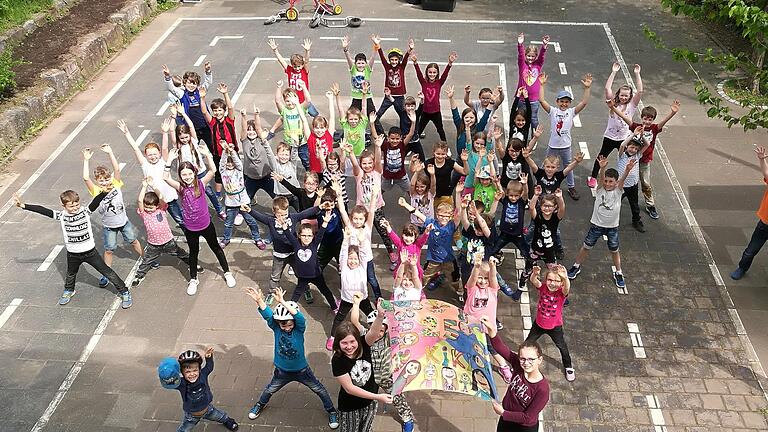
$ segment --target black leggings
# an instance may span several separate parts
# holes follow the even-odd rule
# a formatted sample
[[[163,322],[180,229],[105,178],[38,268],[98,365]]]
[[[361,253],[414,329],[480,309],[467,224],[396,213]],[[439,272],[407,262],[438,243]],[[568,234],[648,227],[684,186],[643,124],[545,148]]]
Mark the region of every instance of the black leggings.
[[[443,125],[442,120],[442,115],[440,111],[433,113],[426,113],[426,112],[421,115],[420,121],[418,127],[418,134],[421,135],[429,122],[432,121],[436,128],[441,141],[446,141],[446,136]]]
[[[611,154],[613,150],[618,150],[622,142],[610,139],[611,138],[604,137],[601,149],[600,149],[598,154],[606,157]],[[599,163],[596,157],[595,160],[592,171],[591,175],[593,178],[597,178],[599,171]]]
[[[353,304],[349,302],[342,300],[340,303],[339,309],[335,316],[330,335],[333,336],[335,335],[335,331],[339,324],[346,320],[348,315],[352,308]],[[360,310],[366,315],[370,314],[374,310],[368,298],[364,298],[360,303]]]
[[[198,257],[200,249],[199,238],[203,237],[209,247],[215,255],[224,272],[229,272],[229,268],[227,260],[223,250],[219,244],[213,223],[209,223],[207,227],[200,231],[192,231],[188,229],[184,230],[185,237],[189,247],[189,261],[190,275],[192,279],[196,279],[197,275]]]
[[[306,278],[298,277],[298,279],[296,287],[290,300],[295,302],[299,301],[302,295],[309,290],[309,285],[310,283],[315,285],[325,298],[332,310],[336,308],[335,299],[321,272],[320,275],[313,278]]]
[[[500,417],[497,425],[496,432],[536,432],[539,430],[539,426],[538,422],[532,426],[524,426],[517,423],[507,422]]]

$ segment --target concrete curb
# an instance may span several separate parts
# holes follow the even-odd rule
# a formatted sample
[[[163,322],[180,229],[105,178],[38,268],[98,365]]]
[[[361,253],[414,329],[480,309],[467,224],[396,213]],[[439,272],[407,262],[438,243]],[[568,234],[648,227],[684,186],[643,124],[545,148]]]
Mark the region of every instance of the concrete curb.
[[[114,52],[126,45],[129,41],[136,26],[152,16],[158,7],[157,0],[133,0],[128,3],[118,12],[111,15],[109,21],[94,31],[82,37],[63,57],[69,59],[58,69],[48,69],[40,73],[41,84],[28,89],[15,97],[15,105],[0,114],[0,148],[5,148],[21,139],[30,127],[46,119],[48,115],[60,107],[61,103],[78,90],[83,82],[95,75]],[[21,146],[16,146],[7,157],[12,156]],[[74,3],[61,1],[56,4],[64,4],[68,7]]]

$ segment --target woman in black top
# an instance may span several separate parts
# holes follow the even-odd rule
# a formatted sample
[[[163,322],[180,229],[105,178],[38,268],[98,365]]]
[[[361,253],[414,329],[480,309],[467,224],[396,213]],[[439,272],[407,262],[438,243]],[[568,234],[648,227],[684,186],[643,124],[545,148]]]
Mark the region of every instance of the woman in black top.
[[[340,432],[369,432],[373,430],[373,422],[378,402],[392,404],[392,398],[389,394],[378,394],[378,386],[374,380],[370,346],[375,342],[379,335],[384,317],[384,311],[379,304],[377,317],[365,337],[361,337],[360,333],[356,326],[349,321],[345,321],[338,325],[335,334],[333,349],[332,370],[340,385],[338,400],[338,408],[340,412]]]

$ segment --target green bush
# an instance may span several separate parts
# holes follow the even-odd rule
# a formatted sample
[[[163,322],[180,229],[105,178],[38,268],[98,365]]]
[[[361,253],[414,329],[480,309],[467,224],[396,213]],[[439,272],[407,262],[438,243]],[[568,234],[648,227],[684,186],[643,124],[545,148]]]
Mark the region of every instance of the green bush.
[[[0,99],[4,98],[9,95],[16,86],[15,77],[15,73],[12,69],[16,66],[22,63],[22,61],[13,58],[13,51],[12,47],[6,47],[4,51],[0,55]]]

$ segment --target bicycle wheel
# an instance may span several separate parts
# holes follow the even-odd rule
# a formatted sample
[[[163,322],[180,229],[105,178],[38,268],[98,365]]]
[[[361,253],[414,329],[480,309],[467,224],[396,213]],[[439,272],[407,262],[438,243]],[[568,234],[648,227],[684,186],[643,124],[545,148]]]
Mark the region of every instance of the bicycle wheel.
[[[286,10],[286,19],[289,21],[296,21],[298,18],[298,11],[294,8],[292,7]]]

